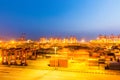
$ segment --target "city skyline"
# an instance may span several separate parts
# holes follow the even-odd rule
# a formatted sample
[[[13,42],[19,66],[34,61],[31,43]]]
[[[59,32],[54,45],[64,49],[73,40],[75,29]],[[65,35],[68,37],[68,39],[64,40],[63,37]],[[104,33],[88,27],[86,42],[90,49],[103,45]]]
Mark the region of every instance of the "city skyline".
[[[71,35],[75,36],[79,38],[83,37],[84,38],[91,39],[96,37],[100,34],[106,35],[111,34],[113,34],[118,35],[120,32],[119,33],[120,27],[119,29],[120,23],[119,24],[120,18],[120,1],[118,0],[39,0],[34,1],[32,0],[22,0],[18,1],[14,0],[12,1],[6,0],[2,0],[4,1],[0,1],[0,36],[2,37],[15,38],[20,36],[22,32],[26,33],[26,36],[31,39],[39,39],[39,37],[44,36],[49,37],[53,36],[62,37],[72,36]]]

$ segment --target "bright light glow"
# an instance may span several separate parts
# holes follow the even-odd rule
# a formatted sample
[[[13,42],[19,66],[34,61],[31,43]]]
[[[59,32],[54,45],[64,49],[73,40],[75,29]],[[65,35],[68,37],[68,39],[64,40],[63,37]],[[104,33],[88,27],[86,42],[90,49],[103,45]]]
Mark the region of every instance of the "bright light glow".
[[[30,43],[31,40],[29,39],[28,38],[27,43]]]
[[[13,44],[15,43],[15,40],[11,40],[10,43]]]
[[[84,43],[86,41],[83,39],[79,42]]]
[[[1,43],[2,43],[1,39],[0,42]]]

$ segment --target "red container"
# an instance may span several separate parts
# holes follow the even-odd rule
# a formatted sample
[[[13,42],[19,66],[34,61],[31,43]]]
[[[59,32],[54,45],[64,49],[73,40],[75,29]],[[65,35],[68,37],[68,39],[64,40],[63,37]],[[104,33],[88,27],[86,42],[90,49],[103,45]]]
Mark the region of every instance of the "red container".
[[[59,59],[58,61],[59,67],[68,67],[68,60],[66,59]]]

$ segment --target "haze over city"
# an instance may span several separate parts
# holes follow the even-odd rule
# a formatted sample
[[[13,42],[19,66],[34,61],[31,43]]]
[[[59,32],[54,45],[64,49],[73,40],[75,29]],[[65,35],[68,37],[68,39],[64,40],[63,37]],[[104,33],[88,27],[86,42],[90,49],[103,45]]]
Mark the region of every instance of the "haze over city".
[[[72,35],[79,37],[77,38],[84,37],[88,39],[95,38],[97,35],[102,34],[116,34],[116,35],[120,33],[119,30],[120,30],[119,26],[120,26],[119,20],[120,22],[120,0],[33,0],[35,1],[31,0],[1,0],[0,3],[0,36],[2,37],[15,38],[19,36],[20,36],[21,33],[26,33],[27,37],[28,38],[35,39],[39,39],[39,37],[44,36],[50,37],[51,36],[58,36],[64,37]]]

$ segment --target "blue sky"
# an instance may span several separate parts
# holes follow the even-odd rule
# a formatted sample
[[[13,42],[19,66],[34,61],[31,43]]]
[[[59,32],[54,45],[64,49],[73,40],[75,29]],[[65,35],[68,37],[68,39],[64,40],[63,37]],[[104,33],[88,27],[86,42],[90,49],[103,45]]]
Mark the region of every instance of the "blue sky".
[[[120,0],[0,0],[0,36],[15,37],[19,37],[22,32],[26,33],[28,38],[37,39],[41,36],[67,36],[74,35],[78,37],[78,38],[83,37],[89,38],[93,38],[99,34],[112,34],[110,33],[116,34],[116,35],[120,33]]]

